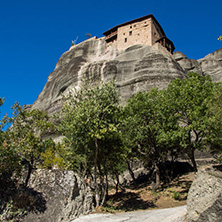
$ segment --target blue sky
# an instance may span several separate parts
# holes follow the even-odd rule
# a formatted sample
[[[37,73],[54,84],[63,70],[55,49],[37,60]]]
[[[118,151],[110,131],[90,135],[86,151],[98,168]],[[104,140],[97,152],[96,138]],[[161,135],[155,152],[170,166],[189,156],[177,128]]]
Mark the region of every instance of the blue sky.
[[[103,32],[116,25],[149,14],[153,14],[163,28],[168,38],[173,41],[177,51],[181,51],[189,58],[198,59],[222,47],[222,42],[217,41],[218,36],[222,34],[222,21],[221,16],[222,4],[221,0],[201,0],[172,1],[160,0],[156,1],[142,0],[114,1],[88,0],[84,1],[64,0],[0,0],[0,75],[1,79],[0,94],[0,98],[5,97],[6,102],[0,109],[2,115],[9,111],[13,103],[17,101],[21,104],[32,104],[42,90],[47,80],[49,74],[53,71],[57,61],[64,52],[68,50],[71,45],[72,41],[78,37],[78,43],[86,39],[85,33],[89,33],[93,36],[101,37]]]

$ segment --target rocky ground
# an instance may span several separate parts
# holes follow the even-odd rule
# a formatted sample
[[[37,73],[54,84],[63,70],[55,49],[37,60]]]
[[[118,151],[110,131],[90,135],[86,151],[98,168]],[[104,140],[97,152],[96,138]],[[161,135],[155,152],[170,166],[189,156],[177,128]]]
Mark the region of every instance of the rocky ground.
[[[156,193],[153,192],[151,186],[148,186],[144,183],[136,187],[132,187],[127,189],[123,192],[116,194],[114,190],[110,190],[110,197],[108,202],[106,206],[97,210],[91,214],[81,216],[72,222],[94,222],[92,221],[101,222],[118,222],[136,222],[138,221],[157,222],[161,221],[166,222],[181,222],[185,221],[186,209],[186,202],[188,191],[194,178],[194,173],[192,172],[185,175],[183,175],[175,179],[168,185],[162,186],[158,189]]]

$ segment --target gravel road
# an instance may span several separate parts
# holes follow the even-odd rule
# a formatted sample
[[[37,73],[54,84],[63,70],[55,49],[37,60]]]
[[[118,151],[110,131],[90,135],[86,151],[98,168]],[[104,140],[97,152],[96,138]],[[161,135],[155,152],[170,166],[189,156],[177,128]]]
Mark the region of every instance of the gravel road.
[[[108,213],[106,214],[98,213],[86,215],[83,215],[76,219],[71,222],[183,222],[185,221],[186,207],[187,206],[181,206],[179,207],[171,208],[155,210],[138,211],[128,212],[124,212],[112,214]]]

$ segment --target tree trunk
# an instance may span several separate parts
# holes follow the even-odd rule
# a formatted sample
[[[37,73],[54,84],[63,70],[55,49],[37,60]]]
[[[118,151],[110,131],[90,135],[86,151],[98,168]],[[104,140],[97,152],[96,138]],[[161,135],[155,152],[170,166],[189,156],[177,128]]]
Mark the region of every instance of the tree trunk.
[[[159,167],[157,163],[155,163],[155,168],[156,182],[156,187],[157,189],[160,184],[160,172]]]
[[[25,187],[27,187],[29,181],[33,168],[31,164],[27,161],[28,169],[28,171],[25,182]]]
[[[106,199],[108,199],[108,193],[109,185],[107,172],[105,176],[106,178]]]
[[[130,165],[130,161],[127,161],[127,163],[128,169],[134,184],[136,184],[136,181],[134,173]]]
[[[100,203],[99,190],[98,191],[97,176],[97,166],[98,150],[98,145],[97,138],[95,138],[95,144],[96,150],[95,155],[94,170],[94,179],[95,195],[96,207],[98,207]]]
[[[103,206],[107,196],[108,188],[108,181],[106,176],[105,183],[102,184],[103,188],[103,193],[102,191],[103,196],[101,196],[101,206]]]
[[[197,166],[194,154],[194,150],[192,148],[190,155],[190,159],[191,161],[195,172],[197,172]]]
[[[116,194],[118,193],[119,183],[120,185],[119,179],[119,175],[115,173],[116,179]]]

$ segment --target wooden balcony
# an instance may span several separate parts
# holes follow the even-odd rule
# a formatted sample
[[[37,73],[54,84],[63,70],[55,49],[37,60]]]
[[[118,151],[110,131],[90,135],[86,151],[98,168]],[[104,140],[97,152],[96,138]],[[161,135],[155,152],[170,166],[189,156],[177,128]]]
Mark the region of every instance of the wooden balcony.
[[[112,40],[117,38],[117,31],[113,32],[112,31],[109,35],[105,36],[105,41],[108,42],[109,42],[110,39],[112,39]]]

